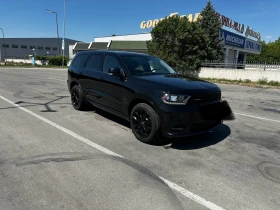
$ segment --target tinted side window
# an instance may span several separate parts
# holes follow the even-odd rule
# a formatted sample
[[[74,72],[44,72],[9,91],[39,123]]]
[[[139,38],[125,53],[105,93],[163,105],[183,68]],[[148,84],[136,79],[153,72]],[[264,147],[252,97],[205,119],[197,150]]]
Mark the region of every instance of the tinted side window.
[[[122,69],[120,64],[116,57],[108,55],[105,58],[103,67],[103,71],[104,73],[108,73],[109,68],[118,68]]]
[[[72,64],[72,66],[78,67],[82,67],[84,64],[88,56],[87,54],[83,54],[85,55],[80,55],[76,57]]]
[[[92,70],[98,71],[102,71],[102,62],[101,64],[103,56],[99,54],[94,54],[92,55],[91,55],[86,64],[86,68]]]

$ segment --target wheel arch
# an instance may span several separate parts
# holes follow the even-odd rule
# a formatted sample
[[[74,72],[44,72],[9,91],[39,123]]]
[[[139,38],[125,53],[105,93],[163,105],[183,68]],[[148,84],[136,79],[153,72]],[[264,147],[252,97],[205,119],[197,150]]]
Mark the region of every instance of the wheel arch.
[[[70,85],[70,92],[71,90],[75,85],[79,85],[80,87],[80,85],[77,80],[73,80]]]
[[[128,109],[128,117],[129,119],[132,110],[137,104],[142,103],[148,104],[150,106],[158,113],[154,104],[154,103],[147,99],[140,97],[136,97],[138,98],[134,98],[130,103]]]

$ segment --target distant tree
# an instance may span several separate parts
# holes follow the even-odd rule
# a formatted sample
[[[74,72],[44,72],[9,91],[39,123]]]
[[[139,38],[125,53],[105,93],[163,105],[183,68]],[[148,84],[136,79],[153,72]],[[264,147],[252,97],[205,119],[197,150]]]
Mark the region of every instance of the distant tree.
[[[206,7],[204,8],[200,14],[200,16],[197,21],[197,22],[203,30],[207,35],[207,37],[205,41],[206,43],[205,49],[207,54],[205,59],[208,60],[223,60],[224,56],[224,50],[223,48],[224,46],[222,42],[218,37],[222,26],[220,19],[215,10],[210,0],[207,3]]]
[[[164,60],[170,65],[178,70],[182,72],[193,71],[198,70],[200,64],[202,59],[206,57],[205,46],[205,40],[208,38],[204,32],[197,23],[189,22],[186,17],[173,16],[165,19],[160,22],[155,26],[151,32],[152,40],[147,42],[148,53],[152,55],[156,56]]]

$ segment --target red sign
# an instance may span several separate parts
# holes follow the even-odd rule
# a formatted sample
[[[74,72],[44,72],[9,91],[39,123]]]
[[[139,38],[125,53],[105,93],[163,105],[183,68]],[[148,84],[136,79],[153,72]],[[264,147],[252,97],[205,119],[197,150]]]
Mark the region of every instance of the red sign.
[[[233,29],[242,34],[243,34],[245,28],[244,24],[241,24],[237,22],[232,20],[229,18],[218,13],[216,13],[219,17],[221,21],[222,25]]]

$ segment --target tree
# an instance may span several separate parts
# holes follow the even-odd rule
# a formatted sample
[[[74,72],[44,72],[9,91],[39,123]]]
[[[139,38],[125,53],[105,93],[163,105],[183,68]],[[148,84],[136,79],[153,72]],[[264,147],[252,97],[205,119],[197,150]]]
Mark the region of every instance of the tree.
[[[147,42],[148,53],[152,55],[156,56],[162,59],[168,63],[168,64],[182,72],[198,70],[202,58],[206,58],[205,45],[205,40],[208,38],[204,32],[197,23],[189,22],[186,17],[173,16],[167,18],[163,20],[155,26],[151,32],[152,40]]]
[[[207,39],[205,40],[206,44],[206,60],[223,60],[224,58],[224,51],[223,46],[224,48],[222,41],[218,38],[222,25],[220,19],[220,18],[217,14],[210,0],[207,3],[206,7],[201,12],[197,22],[203,30],[207,35]]]

